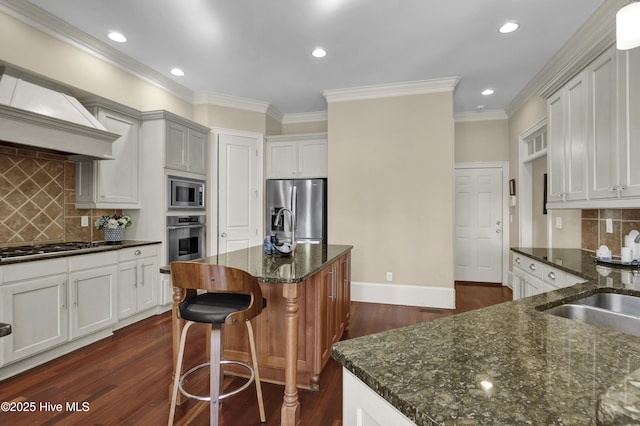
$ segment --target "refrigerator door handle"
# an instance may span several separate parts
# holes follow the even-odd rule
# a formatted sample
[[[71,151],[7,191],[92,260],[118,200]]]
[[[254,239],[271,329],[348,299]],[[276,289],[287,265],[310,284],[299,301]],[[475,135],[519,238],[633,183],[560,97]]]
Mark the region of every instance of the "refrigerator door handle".
[[[297,227],[297,188],[295,184],[294,184],[291,189],[291,211],[293,212],[293,216],[291,219],[292,221],[291,225],[292,229],[295,229],[296,235],[298,230]],[[292,241],[293,244],[296,241]]]

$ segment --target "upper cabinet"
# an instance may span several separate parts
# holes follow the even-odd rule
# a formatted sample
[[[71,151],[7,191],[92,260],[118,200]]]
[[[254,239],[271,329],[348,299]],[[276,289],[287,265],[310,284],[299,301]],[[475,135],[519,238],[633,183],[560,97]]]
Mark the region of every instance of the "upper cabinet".
[[[629,207],[637,206],[640,201],[640,120],[635,119],[640,115],[640,50],[618,51],[612,46],[557,92],[548,99],[548,126],[549,208],[586,208]]]
[[[268,179],[317,178],[327,177],[327,133],[310,134],[286,135],[268,137],[266,145],[266,175]]]
[[[207,133],[202,129],[191,126],[171,120],[166,120],[166,157],[165,166],[170,169],[180,170],[203,175],[206,174],[206,147]]]
[[[76,208],[127,208],[134,209],[139,208],[139,166],[140,112],[101,98],[83,98],[82,102],[88,109],[108,131],[121,135],[112,145],[112,152],[113,160],[94,160],[78,162],[76,168]]]

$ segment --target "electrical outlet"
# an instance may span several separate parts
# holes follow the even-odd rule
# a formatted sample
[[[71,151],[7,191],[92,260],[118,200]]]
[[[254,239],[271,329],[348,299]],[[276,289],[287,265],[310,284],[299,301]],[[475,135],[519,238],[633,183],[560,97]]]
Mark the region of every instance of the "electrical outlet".
[[[88,216],[81,216],[81,227],[88,227],[89,225],[89,223]]]
[[[562,217],[559,216],[555,218],[555,225],[556,229],[561,229],[563,228],[563,224]]]
[[[606,233],[612,234],[613,232],[613,223],[611,218],[605,219]]]
[[[391,272],[387,272],[386,275],[386,280],[388,281],[392,281],[393,279],[393,273]]]

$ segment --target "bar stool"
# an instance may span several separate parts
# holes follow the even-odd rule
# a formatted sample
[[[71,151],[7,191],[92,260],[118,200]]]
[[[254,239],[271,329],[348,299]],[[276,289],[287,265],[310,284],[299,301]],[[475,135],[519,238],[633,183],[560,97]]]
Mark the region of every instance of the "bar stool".
[[[219,409],[221,400],[245,390],[251,383],[255,382],[261,422],[266,422],[253,331],[250,320],[260,314],[265,304],[260,288],[256,279],[248,273],[239,269],[196,262],[171,262],[172,286],[186,289],[186,295],[175,314],[187,321],[181,332],[178,356],[173,386],[170,412],[168,424],[173,425],[178,389],[185,396],[210,403],[210,425],[218,425]],[[181,376],[185,345],[188,330],[195,322],[211,324],[210,349],[210,361],[193,367]],[[224,325],[233,325],[241,322],[246,324],[253,367],[243,362],[237,361],[223,360]],[[239,388],[226,394],[221,394],[223,374],[222,364],[236,364],[248,369],[251,377]],[[183,389],[183,383],[190,374],[207,365],[210,369],[210,396],[198,396],[190,394]],[[205,290],[205,293],[198,294],[198,290]]]

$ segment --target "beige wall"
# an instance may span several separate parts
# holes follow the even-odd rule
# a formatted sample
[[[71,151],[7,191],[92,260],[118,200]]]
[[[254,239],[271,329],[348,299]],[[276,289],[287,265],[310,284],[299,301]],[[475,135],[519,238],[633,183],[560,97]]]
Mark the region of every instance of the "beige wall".
[[[240,130],[261,133],[265,134],[266,120],[266,114],[263,113],[207,104],[201,104],[194,107],[194,114],[198,122],[202,123],[211,128],[218,128]]]
[[[323,133],[327,132],[328,126],[326,121],[319,121],[315,122],[291,123],[282,124],[282,134],[294,134],[317,133]]]
[[[386,272],[393,272],[393,283],[421,286],[453,287],[453,209],[454,133],[452,92],[378,99],[331,103],[328,107],[329,126],[328,225],[330,244],[353,244],[353,281],[386,284]]]
[[[486,162],[509,161],[508,120],[504,120],[470,121],[456,122],[455,127],[455,163],[476,162]]]

